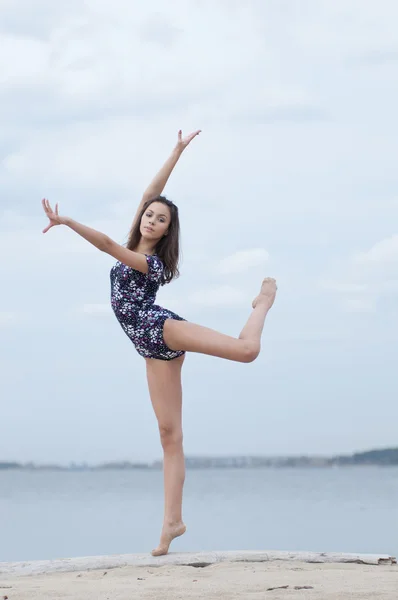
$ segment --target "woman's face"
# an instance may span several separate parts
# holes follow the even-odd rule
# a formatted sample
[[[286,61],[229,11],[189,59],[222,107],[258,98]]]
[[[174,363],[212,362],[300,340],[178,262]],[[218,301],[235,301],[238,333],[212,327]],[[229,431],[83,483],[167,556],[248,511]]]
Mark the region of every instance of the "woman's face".
[[[171,214],[168,206],[160,202],[156,202],[151,203],[143,214],[141,219],[140,232],[144,239],[149,240],[158,241],[166,235],[171,221]]]

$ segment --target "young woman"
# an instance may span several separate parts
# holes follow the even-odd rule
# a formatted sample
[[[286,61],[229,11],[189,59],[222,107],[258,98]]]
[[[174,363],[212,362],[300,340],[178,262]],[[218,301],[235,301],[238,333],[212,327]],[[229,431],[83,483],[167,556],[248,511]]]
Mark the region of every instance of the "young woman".
[[[252,362],[260,353],[260,341],[266,316],[274,301],[277,287],[274,279],[268,278],[263,280],[259,294],[253,301],[251,314],[237,339],[204,327],[188,322],[176,314],[155,304],[156,294],[160,286],[170,282],[178,276],[179,244],[179,216],[177,206],[161,194],[170,175],[185,148],[199,134],[199,130],[183,138],[180,130],[177,143],[171,155],[145,192],[133,221],[126,247],[120,245],[104,234],[58,214],[58,203],[53,211],[47,199],[41,202],[49,222],[43,233],[57,225],[66,225],[100,250],[114,257],[117,261],[111,270],[111,302],[113,310],[121,326],[145,361],[150,397],[158,423],[164,458],[164,519],[159,545],[151,554],[155,556],[167,554],[171,541],[185,532],[186,528],[182,518],[182,500],[185,471],[183,448],[181,370],[186,352],[196,352],[240,362]]]

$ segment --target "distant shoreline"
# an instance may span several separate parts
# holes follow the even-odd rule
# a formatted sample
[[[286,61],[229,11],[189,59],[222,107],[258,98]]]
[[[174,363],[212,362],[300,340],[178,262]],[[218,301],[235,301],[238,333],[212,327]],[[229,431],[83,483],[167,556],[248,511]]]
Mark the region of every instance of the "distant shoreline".
[[[341,455],[329,457],[307,456],[292,456],[282,457],[240,456],[220,457],[186,456],[186,469],[232,469],[263,468],[328,468],[348,466],[378,466],[383,467],[398,466],[398,448],[391,448],[374,450],[346,455]],[[154,470],[162,468],[162,461],[157,460],[152,462],[140,462],[118,461],[103,463],[96,465],[89,465],[85,463],[71,463],[67,466],[52,464],[44,464],[9,462],[0,462],[0,470],[13,470],[36,471],[50,470],[63,471],[87,471],[110,470]]]

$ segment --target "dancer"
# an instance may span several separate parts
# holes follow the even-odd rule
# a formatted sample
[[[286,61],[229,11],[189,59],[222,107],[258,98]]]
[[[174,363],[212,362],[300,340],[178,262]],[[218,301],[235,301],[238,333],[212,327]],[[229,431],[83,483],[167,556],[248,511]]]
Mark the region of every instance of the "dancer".
[[[159,546],[152,551],[153,556],[166,555],[173,539],[187,531],[182,518],[182,500],[185,477],[185,465],[183,449],[181,371],[186,352],[196,352],[245,363],[254,361],[260,352],[260,341],[266,316],[274,301],[277,287],[274,279],[267,278],[263,280],[259,293],[252,303],[252,311],[238,338],[232,337],[187,321],[177,314],[155,304],[156,294],[160,286],[170,282],[178,276],[179,244],[179,216],[177,206],[161,194],[180,156],[193,139],[200,134],[200,129],[183,138],[181,130],[171,155],[144,193],[131,227],[126,246],[120,245],[104,234],[59,214],[57,203],[53,211],[48,200],[43,199],[42,204],[49,221],[44,233],[54,226],[61,225],[67,226],[102,251],[114,257],[117,261],[111,270],[111,304],[116,317],[138,352],[145,359],[149,393],[158,424],[163,453],[164,487],[164,517]]]

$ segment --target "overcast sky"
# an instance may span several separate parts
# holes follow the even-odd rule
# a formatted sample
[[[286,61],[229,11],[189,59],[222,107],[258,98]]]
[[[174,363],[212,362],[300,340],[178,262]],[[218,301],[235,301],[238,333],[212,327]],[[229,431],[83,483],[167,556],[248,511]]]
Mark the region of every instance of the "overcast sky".
[[[173,147],[178,131],[204,130],[183,155],[165,191],[180,208],[183,248],[182,278],[160,290],[158,301],[190,320],[237,336],[250,311],[250,303],[264,275],[277,277],[280,292],[264,328],[262,355],[249,366],[193,354],[187,356],[183,372],[185,449],[187,454],[323,454],[342,453],[397,444],[398,228],[397,122],[398,90],[397,3],[393,0],[247,0],[243,2],[204,0],[142,1],[123,0],[0,0],[0,280],[0,372],[1,418],[0,459],[39,462],[150,460],[161,457],[156,423],[147,392],[144,364],[109,308],[109,271],[114,261],[65,228],[55,228],[43,237],[42,196],[60,204],[60,212],[96,228],[124,244],[140,196]]]

